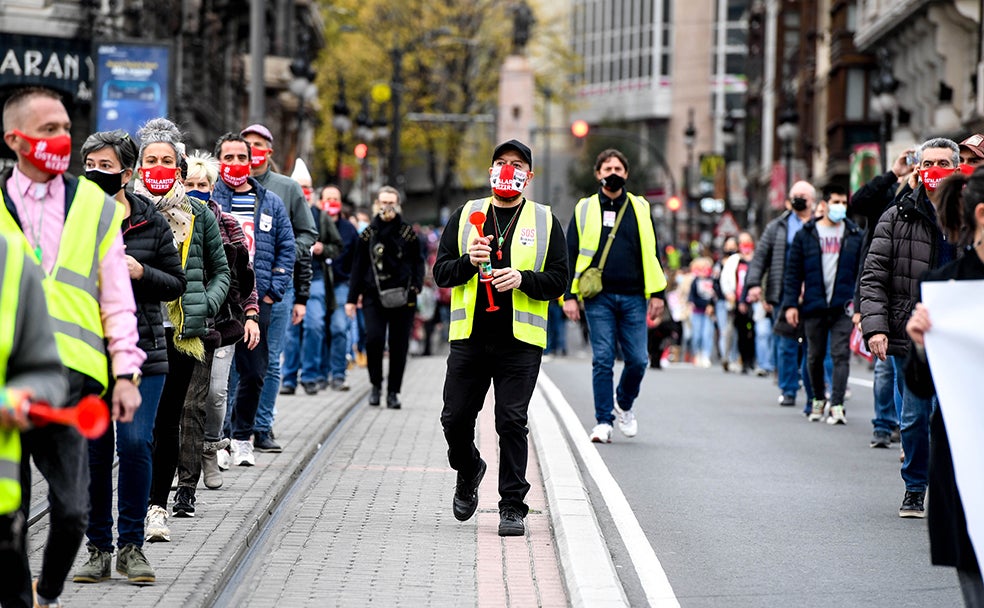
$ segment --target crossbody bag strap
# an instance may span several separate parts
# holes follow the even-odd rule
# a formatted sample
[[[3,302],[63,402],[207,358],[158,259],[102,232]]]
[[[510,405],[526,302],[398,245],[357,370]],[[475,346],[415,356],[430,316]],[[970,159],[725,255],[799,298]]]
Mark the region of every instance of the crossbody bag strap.
[[[607,238],[598,267],[599,271],[602,271],[606,262],[609,251],[626,209],[631,203],[630,199],[627,197],[622,207],[619,211],[616,218],[615,223]]]

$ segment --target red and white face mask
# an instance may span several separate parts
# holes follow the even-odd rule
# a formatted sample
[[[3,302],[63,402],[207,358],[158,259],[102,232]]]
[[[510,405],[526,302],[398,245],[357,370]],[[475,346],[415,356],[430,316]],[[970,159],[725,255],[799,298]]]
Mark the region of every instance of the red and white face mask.
[[[251,154],[250,167],[256,168],[262,165],[266,162],[268,155],[273,151],[268,149],[261,149],[251,145]]]
[[[140,176],[144,184],[148,191],[155,195],[163,195],[169,192],[173,187],[177,179],[178,167],[166,167],[161,165],[157,165],[152,167],[139,169]]]
[[[944,179],[956,172],[954,168],[934,167],[919,170],[920,178],[928,193],[936,190]]]
[[[250,166],[245,164],[228,164],[222,163],[220,166],[220,174],[223,181],[232,188],[236,188],[242,185],[247,181],[249,174]]]
[[[511,165],[501,165],[492,167],[490,181],[493,192],[498,196],[505,199],[513,198],[522,194],[528,181],[528,173]]]
[[[71,137],[67,134],[59,135],[47,138],[32,138],[18,130],[12,131],[32,145],[25,158],[40,171],[53,175],[58,175],[64,173],[69,165],[71,154]]]

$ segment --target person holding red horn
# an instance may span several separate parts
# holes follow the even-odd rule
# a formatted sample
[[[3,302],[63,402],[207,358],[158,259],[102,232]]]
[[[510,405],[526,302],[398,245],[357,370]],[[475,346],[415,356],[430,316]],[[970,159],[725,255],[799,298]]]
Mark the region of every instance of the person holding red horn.
[[[433,273],[437,286],[452,288],[450,343],[441,420],[447,444],[450,466],[458,472],[452,507],[456,520],[468,521],[477,509],[479,486],[487,467],[474,442],[476,421],[491,383],[495,392],[495,426],[500,446],[499,487],[500,536],[525,536],[526,495],[531,487],[526,479],[528,444],[527,412],[546,343],[548,302],[564,294],[568,273],[566,246],[561,225],[547,206],[525,199],[523,191],[533,177],[531,149],[514,138],[495,147],[489,172],[493,195],[467,202],[452,214],[441,239]],[[480,211],[486,218],[480,230],[472,222],[472,216]],[[492,289],[478,288],[481,281],[489,283]]]

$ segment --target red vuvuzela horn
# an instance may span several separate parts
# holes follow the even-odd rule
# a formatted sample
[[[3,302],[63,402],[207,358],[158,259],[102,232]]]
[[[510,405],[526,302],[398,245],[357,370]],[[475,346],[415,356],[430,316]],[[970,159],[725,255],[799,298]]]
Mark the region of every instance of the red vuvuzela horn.
[[[479,265],[479,269],[480,281],[485,283],[489,305],[486,309],[487,312],[493,312],[499,310],[499,307],[495,305],[491,283],[492,279],[492,267],[490,262],[485,262]],[[483,226],[486,220],[486,214],[481,211],[475,211],[469,215],[469,221],[476,229],[480,238],[485,238],[483,232]]]
[[[30,402],[28,415],[32,423],[39,426],[50,423],[62,424],[76,428],[82,436],[88,439],[95,439],[101,436],[107,430],[110,419],[108,408],[104,401],[95,395],[89,395],[80,400],[78,404],[72,407],[64,408],[53,408],[47,404],[35,402]]]

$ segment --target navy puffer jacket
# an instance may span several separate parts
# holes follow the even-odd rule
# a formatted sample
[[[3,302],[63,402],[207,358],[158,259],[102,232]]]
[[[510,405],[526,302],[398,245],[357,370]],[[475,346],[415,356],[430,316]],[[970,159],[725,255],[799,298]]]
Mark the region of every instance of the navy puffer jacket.
[[[853,300],[860,264],[860,252],[864,242],[864,232],[852,221],[846,219],[832,297],[828,305],[827,299],[820,240],[815,221],[807,222],[795,236],[790,248],[788,261],[785,269],[782,308],[798,308],[802,317],[809,317],[832,313],[846,314],[846,305]],[[802,288],[803,295],[801,303],[799,297]]]
[[[292,272],[295,260],[295,243],[292,228],[283,201],[274,193],[266,189],[251,177],[247,179],[253,188],[257,201],[254,211],[254,230],[253,234],[255,251],[253,262],[257,295],[261,301],[267,295],[275,302],[281,301],[292,282]],[[233,191],[220,179],[216,184],[212,198],[224,212],[231,213]]]

